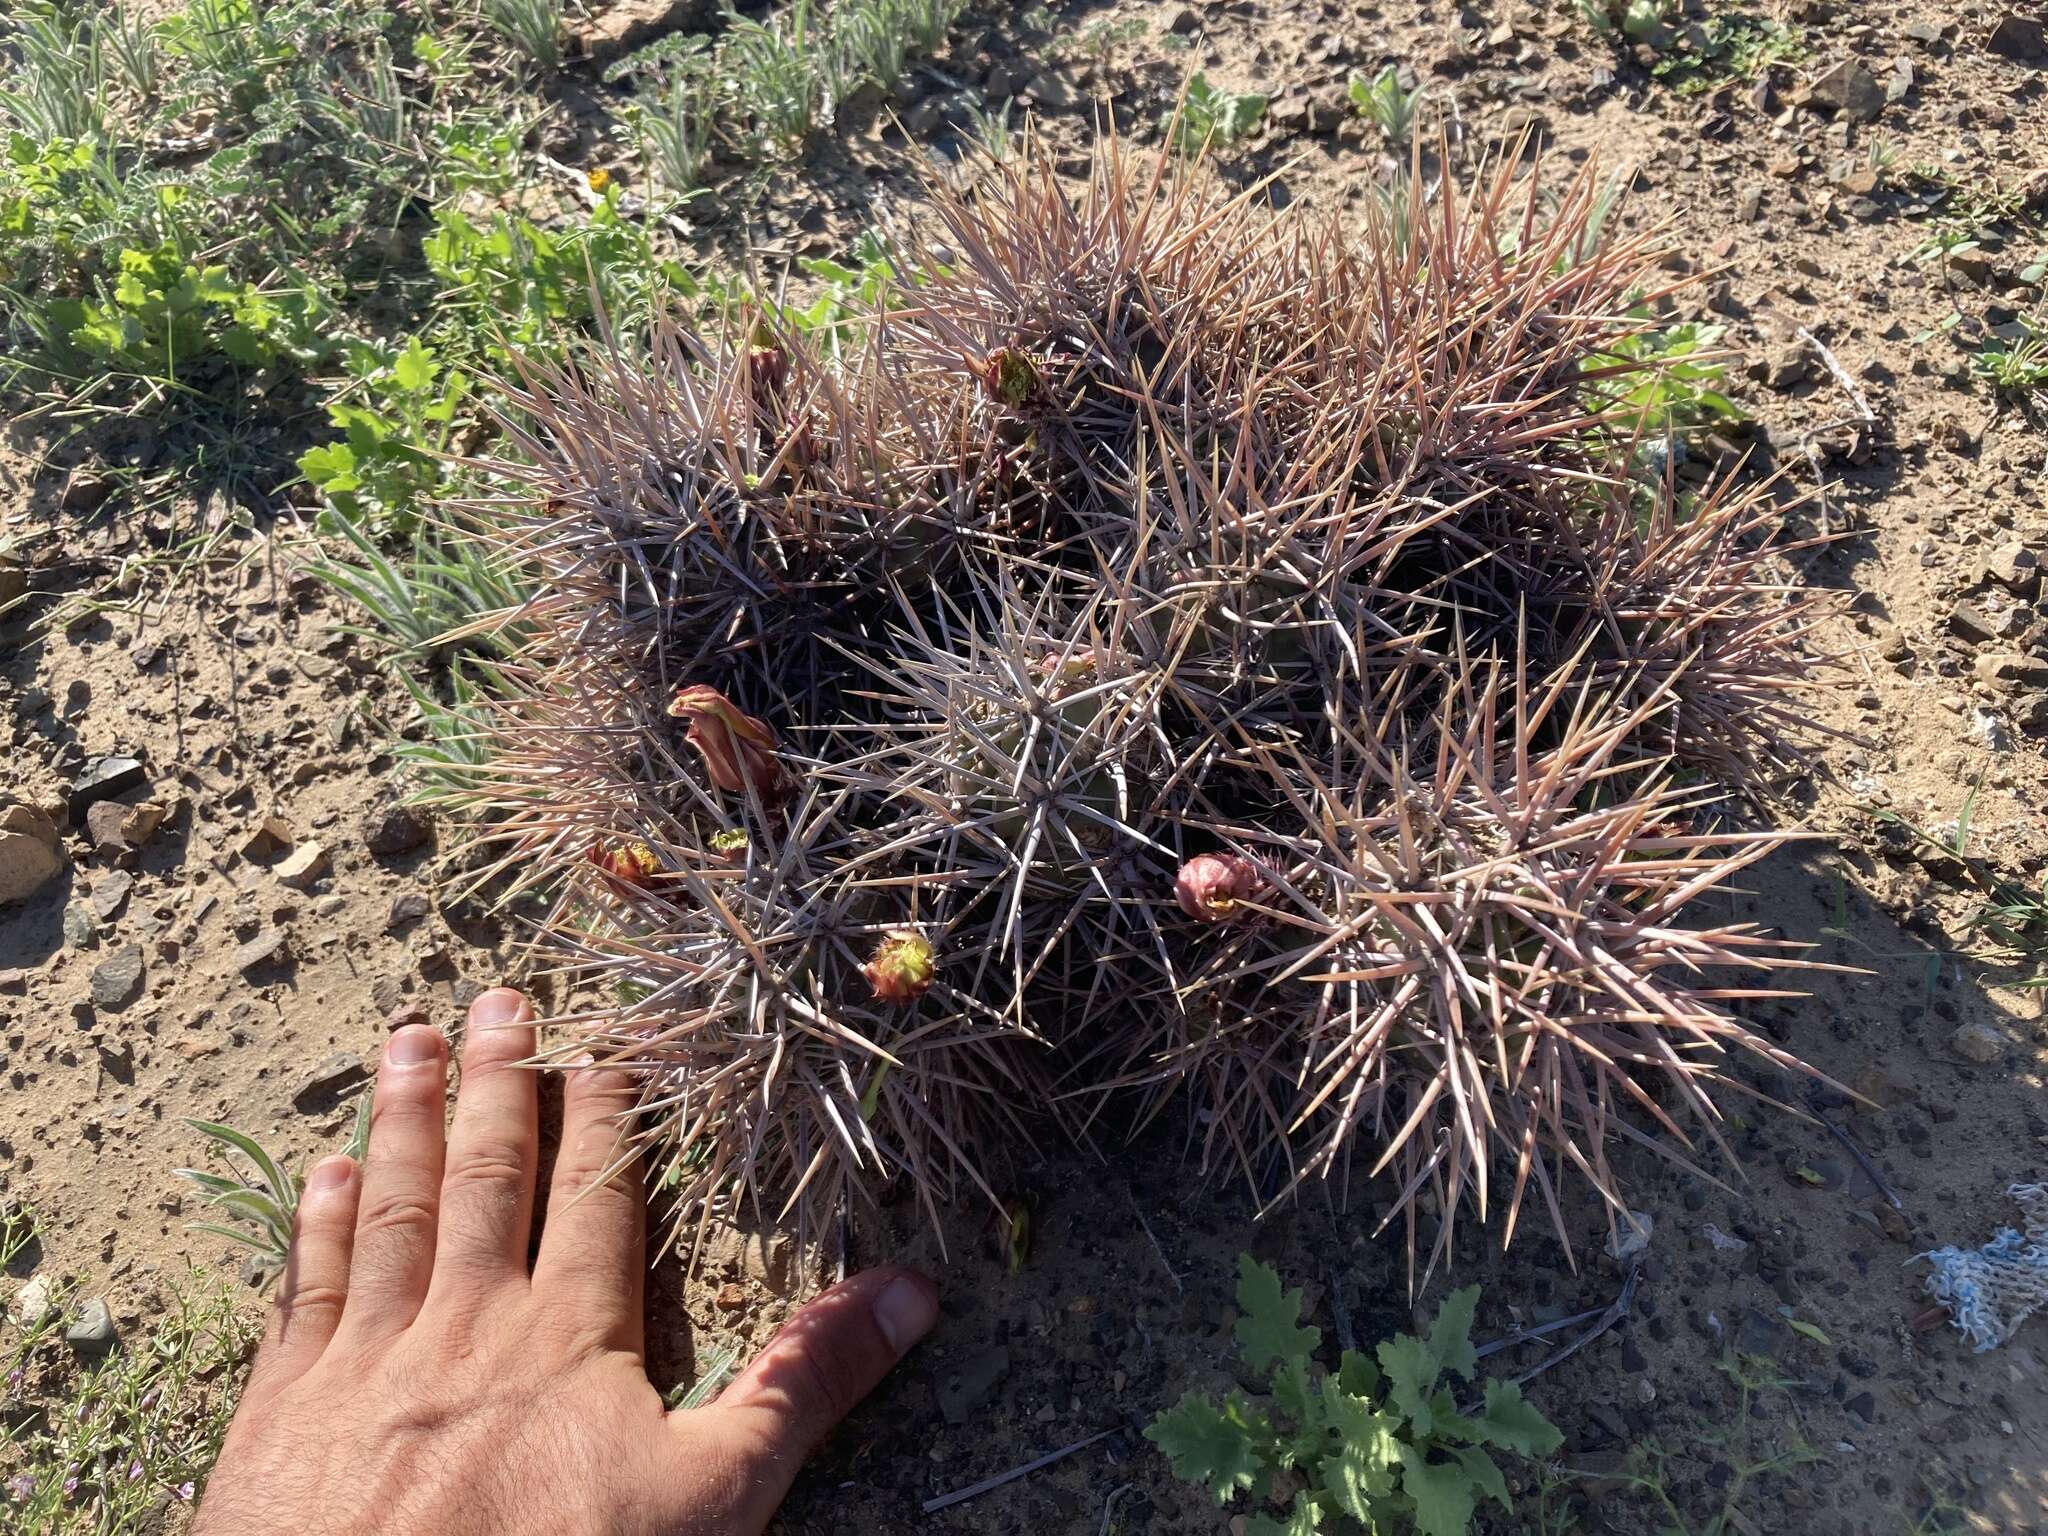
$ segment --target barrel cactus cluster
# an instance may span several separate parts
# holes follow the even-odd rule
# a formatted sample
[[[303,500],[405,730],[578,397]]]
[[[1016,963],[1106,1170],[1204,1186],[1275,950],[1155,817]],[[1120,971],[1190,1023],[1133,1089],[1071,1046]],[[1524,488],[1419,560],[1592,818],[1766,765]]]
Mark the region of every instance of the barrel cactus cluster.
[[[1653,242],[1600,239],[1595,188],[1503,165],[1464,192],[1400,190],[1358,215],[1324,214],[1108,147],[1080,186],[1031,151],[962,192],[933,189],[931,219],[886,294],[826,351],[765,305],[523,377],[509,392],[518,494],[489,508],[489,527],[536,579],[523,660],[507,671],[475,800],[503,876],[556,894],[543,943],[577,979],[558,1054],[634,1068],[643,1088],[624,1146],[646,1150],[683,1245],[735,1215],[822,1234],[858,1201],[911,1197],[942,1230],[972,1204],[1003,1205],[1020,1150],[1083,1136],[1109,1156],[1167,1116],[1203,1167],[1241,1173],[1263,1205],[1327,1180],[1437,1258],[1465,1208],[1509,1234],[1533,1210],[1568,1238],[1586,1189],[1625,1211],[1607,1149],[1623,1137],[1684,1157],[1714,1131],[1713,1087],[1734,1051],[1799,1066],[1737,1011],[1796,951],[1727,915],[1726,881],[1780,844],[1752,793],[1798,753],[1814,601],[1781,578],[1771,488],[1645,476],[1641,418],[1610,407],[1650,364],[1625,345],[1662,280]]]

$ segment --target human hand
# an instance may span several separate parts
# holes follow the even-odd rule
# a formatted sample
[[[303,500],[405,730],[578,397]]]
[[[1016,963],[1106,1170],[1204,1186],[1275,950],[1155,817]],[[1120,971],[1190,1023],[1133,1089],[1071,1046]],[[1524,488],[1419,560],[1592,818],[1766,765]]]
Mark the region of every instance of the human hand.
[[[194,1526],[194,1536],[405,1536],[521,1536],[541,1532],[662,1533],[666,1536],[749,1536],[764,1529],[806,1455],[935,1323],[938,1303],[928,1280],[906,1269],[880,1269],[853,1277],[803,1308],[712,1406],[671,1413],[646,1375],[643,1351],[645,1208],[637,1167],[599,1184],[617,1146],[614,1118],[634,1103],[626,1074],[592,1069],[569,1073],[561,1144],[537,1261],[527,1264],[539,1136],[535,1073],[516,1066],[535,1049],[531,1009],[519,993],[499,988],[473,1003],[452,1130],[444,1133],[446,1046],[437,1030],[409,1025],[390,1037],[377,1080],[366,1166],[332,1156],[310,1171],[276,1307]]]

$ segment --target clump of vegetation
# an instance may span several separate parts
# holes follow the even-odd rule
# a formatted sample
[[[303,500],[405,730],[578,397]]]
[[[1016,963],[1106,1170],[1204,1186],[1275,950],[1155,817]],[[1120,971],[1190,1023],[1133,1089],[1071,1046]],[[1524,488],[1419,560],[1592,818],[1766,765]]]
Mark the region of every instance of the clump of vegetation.
[[[1531,1202],[1565,1235],[1565,1183],[1583,1176],[1625,1210],[1605,1144],[1630,1119],[1676,1154],[1716,1124],[1711,1094],[1724,1050],[1797,1064],[1727,1008],[1716,970],[1794,964],[1788,949],[1700,903],[1782,840],[1700,814],[1798,758],[1813,606],[1772,574],[1770,492],[1713,480],[1683,501],[1637,471],[1643,384],[1673,369],[1630,348],[1655,322],[1628,314],[1662,253],[1645,238],[1590,240],[1604,199],[1590,174],[1553,195],[1515,166],[1465,195],[1409,187],[1361,233],[1227,192],[1174,157],[1140,175],[1113,145],[1080,196],[1029,146],[976,192],[934,191],[945,268],[888,253],[894,279],[847,295],[829,352],[777,307],[740,302],[711,329],[663,320],[647,344],[529,369],[507,403],[525,462],[500,466],[524,494],[488,504],[490,538],[529,568],[524,648],[469,793],[508,891],[569,888],[554,937],[617,1001],[576,1020],[561,1049],[635,1067],[646,1085],[640,1138],[677,1201],[679,1237],[742,1204],[817,1234],[848,1199],[902,1179],[932,1214],[974,1190],[999,1210],[1000,1159],[1046,1111],[1080,1128],[1117,1102],[1142,1123],[1184,1094],[1206,1165],[1237,1168],[1270,1200],[1314,1179],[1383,1174],[1414,1257],[1439,1258],[1463,1209],[1514,1227]]]
[[[1189,78],[1177,108],[1169,113],[1162,124],[1170,144],[1182,155],[1195,156],[1207,150],[1225,148],[1254,132],[1263,120],[1268,98],[1264,94],[1234,92],[1215,86],[1199,71]]]
[[[1526,1401],[1516,1383],[1486,1381],[1482,1397],[1461,1408],[1454,1383],[1472,1383],[1478,1360],[1470,1335],[1480,1290],[1470,1286],[1446,1297],[1426,1337],[1400,1336],[1378,1345],[1375,1359],[1347,1349],[1333,1372],[1314,1364],[1321,1331],[1301,1325],[1302,1292],[1284,1292],[1277,1273],[1246,1256],[1240,1256],[1235,1335],[1244,1367],[1268,1375],[1263,1402],[1233,1391],[1221,1400],[1192,1392],[1152,1422],[1144,1435],[1169,1457],[1177,1477],[1204,1486],[1220,1506],[1247,1494],[1255,1507],[1278,1502],[1283,1514],[1254,1513],[1244,1526],[1248,1536],[1301,1536],[1320,1531],[1413,1531],[1419,1536],[1467,1536],[1483,1498],[1513,1508],[1495,1452],[1539,1460],[1557,1452],[1563,1436]]]
[[[1705,93],[1730,82],[1752,79],[1774,63],[1794,61],[1804,56],[1806,48],[1800,33],[1782,22],[1736,10],[1717,9],[1696,21],[1687,21],[1677,0],[1576,0],[1581,17],[1598,33],[1641,45],[1657,55],[1649,71],[1685,95]]]
[[[1348,87],[1349,98],[1361,114],[1374,124],[1390,147],[1403,147],[1409,140],[1426,94],[1426,84],[1419,84],[1411,90],[1402,88],[1396,66],[1388,65],[1369,81],[1362,76],[1353,76]]]
[[[289,1173],[249,1134],[223,1124],[190,1120],[189,1126],[210,1141],[230,1171],[226,1174],[190,1168],[176,1170],[178,1177],[194,1187],[220,1220],[195,1224],[191,1230],[223,1237],[274,1261],[269,1280],[281,1273],[289,1252],[303,1180],[299,1175]],[[369,1134],[370,1097],[360,1098],[352,1139],[344,1151],[357,1158],[364,1156]]]
[[[7,1380],[8,1428],[0,1437],[0,1501],[14,1530],[57,1533],[127,1532],[158,1528],[166,1511],[193,1504],[214,1464],[238,1395],[238,1367],[255,1341],[255,1327],[241,1315],[233,1289],[193,1277],[146,1339],[126,1344],[97,1362],[81,1362],[63,1339],[67,1297],[57,1296],[40,1316],[22,1326],[0,1321],[0,1376]]]

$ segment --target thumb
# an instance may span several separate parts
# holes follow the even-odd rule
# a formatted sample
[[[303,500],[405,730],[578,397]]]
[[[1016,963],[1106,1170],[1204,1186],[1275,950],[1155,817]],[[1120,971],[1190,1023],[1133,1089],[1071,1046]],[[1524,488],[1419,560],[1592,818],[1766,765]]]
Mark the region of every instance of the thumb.
[[[892,1267],[867,1271],[840,1283],[801,1309],[709,1409],[671,1415],[671,1427],[687,1447],[708,1432],[721,1440],[740,1461],[738,1530],[760,1530],[775,1512],[803,1461],[938,1321],[937,1292],[929,1280],[913,1270]]]

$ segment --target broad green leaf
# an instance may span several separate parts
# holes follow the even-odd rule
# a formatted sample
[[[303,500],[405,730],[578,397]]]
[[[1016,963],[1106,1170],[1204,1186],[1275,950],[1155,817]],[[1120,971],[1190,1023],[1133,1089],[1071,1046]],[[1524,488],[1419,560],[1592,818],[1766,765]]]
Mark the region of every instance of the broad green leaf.
[[[1321,1341],[1319,1329],[1298,1326],[1302,1306],[1302,1291],[1283,1292],[1277,1273],[1246,1255],[1240,1255],[1237,1298],[1241,1312],[1234,1330],[1244,1362],[1256,1371],[1275,1361],[1297,1361],[1305,1363]]]
[[[433,352],[416,336],[409,339],[406,347],[397,355],[392,364],[393,378],[400,388],[409,392],[420,392],[430,387],[439,370],[433,359]]]
[[[1303,1490],[1297,1492],[1292,1508],[1285,1523],[1265,1514],[1253,1516],[1246,1523],[1246,1536],[1315,1536],[1319,1530],[1321,1513],[1312,1495]]]
[[[1411,1437],[1426,1441],[1433,1434],[1434,1422],[1431,1401],[1438,1373],[1435,1359],[1427,1345],[1413,1335],[1401,1335],[1378,1345],[1377,1355],[1388,1385],[1388,1402],[1409,1422]]]
[[[1361,1398],[1370,1398],[1376,1394],[1382,1381],[1379,1370],[1369,1358],[1353,1350],[1345,1350],[1341,1356],[1337,1379],[1338,1385],[1346,1392]]]
[[[1338,1437],[1338,1449],[1322,1461],[1320,1483],[1337,1509],[1371,1528],[1375,1523],[1374,1507],[1393,1493],[1399,1457],[1393,1424],[1386,1416],[1375,1411],[1368,1400],[1337,1389],[1324,1393],[1329,1420]]]
[[[1831,1348],[1832,1344],[1828,1335],[1815,1324],[1787,1315],[1786,1320],[1789,1327],[1802,1336],[1819,1345]]]
[[[1414,1530],[1417,1536],[1468,1536],[1476,1502],[1473,1474],[1460,1462],[1428,1463],[1426,1453],[1404,1444],[1399,1449],[1402,1466],[1402,1490],[1414,1504]]]
[[[1487,1383],[1484,1410],[1471,1421],[1474,1431],[1472,1438],[1529,1457],[1541,1458],[1553,1455],[1562,1445],[1564,1436],[1525,1400],[1519,1385],[1508,1381],[1492,1380]]]
[[[1440,1369],[1451,1371],[1463,1380],[1471,1380],[1477,1361],[1477,1355],[1471,1340],[1471,1329],[1480,1293],[1479,1286],[1469,1286],[1454,1292],[1444,1300],[1430,1331],[1428,1346]]]
[[[1271,1436],[1270,1426],[1234,1392],[1221,1405],[1190,1391],[1176,1407],[1159,1415],[1142,1433],[1168,1457],[1177,1478],[1206,1486],[1217,1504],[1226,1504],[1237,1492],[1257,1489],[1270,1472],[1262,1448]]]
[[[1476,1447],[1461,1447],[1452,1452],[1466,1471],[1479,1494],[1491,1497],[1504,1509],[1512,1509],[1512,1504],[1504,1477],[1497,1465],[1486,1452]]]

